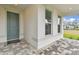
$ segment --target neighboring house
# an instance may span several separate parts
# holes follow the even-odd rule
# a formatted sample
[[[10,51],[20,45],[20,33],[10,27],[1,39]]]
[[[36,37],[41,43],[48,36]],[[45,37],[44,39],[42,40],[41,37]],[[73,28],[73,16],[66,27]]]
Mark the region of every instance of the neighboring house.
[[[67,30],[78,29],[79,29],[79,21],[78,23],[75,19],[73,22],[69,21],[69,22],[64,21],[64,29]]]
[[[67,24],[66,26],[66,24],[63,26],[65,30],[72,30],[76,28],[72,25]]]
[[[52,5],[0,5],[0,42],[2,45],[6,44],[6,45],[11,43],[16,42],[20,40],[26,40],[27,43],[25,44],[29,43],[31,47],[35,47],[33,48],[38,49],[45,47],[49,45],[55,41],[63,38],[63,16],[61,12],[53,7]]]

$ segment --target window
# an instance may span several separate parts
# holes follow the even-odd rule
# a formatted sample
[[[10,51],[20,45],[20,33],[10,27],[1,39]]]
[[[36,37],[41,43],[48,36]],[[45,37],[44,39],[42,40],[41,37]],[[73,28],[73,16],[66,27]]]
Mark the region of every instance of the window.
[[[58,33],[62,32],[61,31],[61,16],[58,16]]]
[[[50,11],[46,9],[45,12],[45,20],[46,18],[45,22],[46,20],[45,27],[45,35],[51,34],[51,15],[52,15],[51,11]]]
[[[45,11],[46,15],[45,13],[45,20],[46,18],[48,22],[51,22],[51,15],[52,15],[51,11],[50,11],[46,9]]]
[[[47,24],[46,22],[45,27],[45,31],[46,29],[45,33],[46,35],[51,34],[51,24]]]

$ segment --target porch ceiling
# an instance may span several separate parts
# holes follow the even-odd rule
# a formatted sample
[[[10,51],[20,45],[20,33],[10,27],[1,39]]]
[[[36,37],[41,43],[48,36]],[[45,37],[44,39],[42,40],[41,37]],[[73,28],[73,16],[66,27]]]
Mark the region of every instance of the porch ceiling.
[[[79,15],[79,4],[52,4],[56,9],[60,10],[63,14],[64,15]],[[17,4],[19,5],[13,5],[15,6],[19,6],[17,7],[24,9],[22,8],[26,8],[28,5],[32,5],[30,4]]]
[[[51,4],[51,6],[52,6],[59,10],[64,14],[62,15],[79,15],[79,4]],[[8,4],[4,4],[1,6],[11,6],[16,7],[20,9],[25,9],[23,8],[29,7],[27,6],[32,4],[10,4],[6,5]]]
[[[13,6],[11,7],[15,7],[19,9],[23,9],[27,7],[29,7],[27,6],[31,4],[0,4],[0,6],[8,7]]]
[[[53,6],[59,10],[65,15],[79,15],[79,4],[53,4]]]

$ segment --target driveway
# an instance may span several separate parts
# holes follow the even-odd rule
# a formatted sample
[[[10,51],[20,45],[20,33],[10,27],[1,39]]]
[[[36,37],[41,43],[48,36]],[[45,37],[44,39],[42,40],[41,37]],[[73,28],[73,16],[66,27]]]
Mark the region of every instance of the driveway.
[[[0,55],[36,55],[34,54],[39,55],[79,55],[79,41],[75,40],[65,39],[61,39],[57,41],[52,43],[52,45],[46,49],[39,51],[41,52],[34,53],[33,49],[32,51],[31,48],[28,47],[29,45],[25,43],[27,42],[23,41],[22,41],[18,43],[10,44],[9,45],[2,48],[0,48]]]

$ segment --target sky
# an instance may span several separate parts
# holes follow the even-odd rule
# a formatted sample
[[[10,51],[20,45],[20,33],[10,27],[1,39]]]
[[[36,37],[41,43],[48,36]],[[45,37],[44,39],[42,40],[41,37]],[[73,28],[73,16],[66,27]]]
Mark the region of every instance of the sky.
[[[73,22],[75,20],[79,20],[79,16],[65,16],[64,19],[64,21],[69,21]]]

